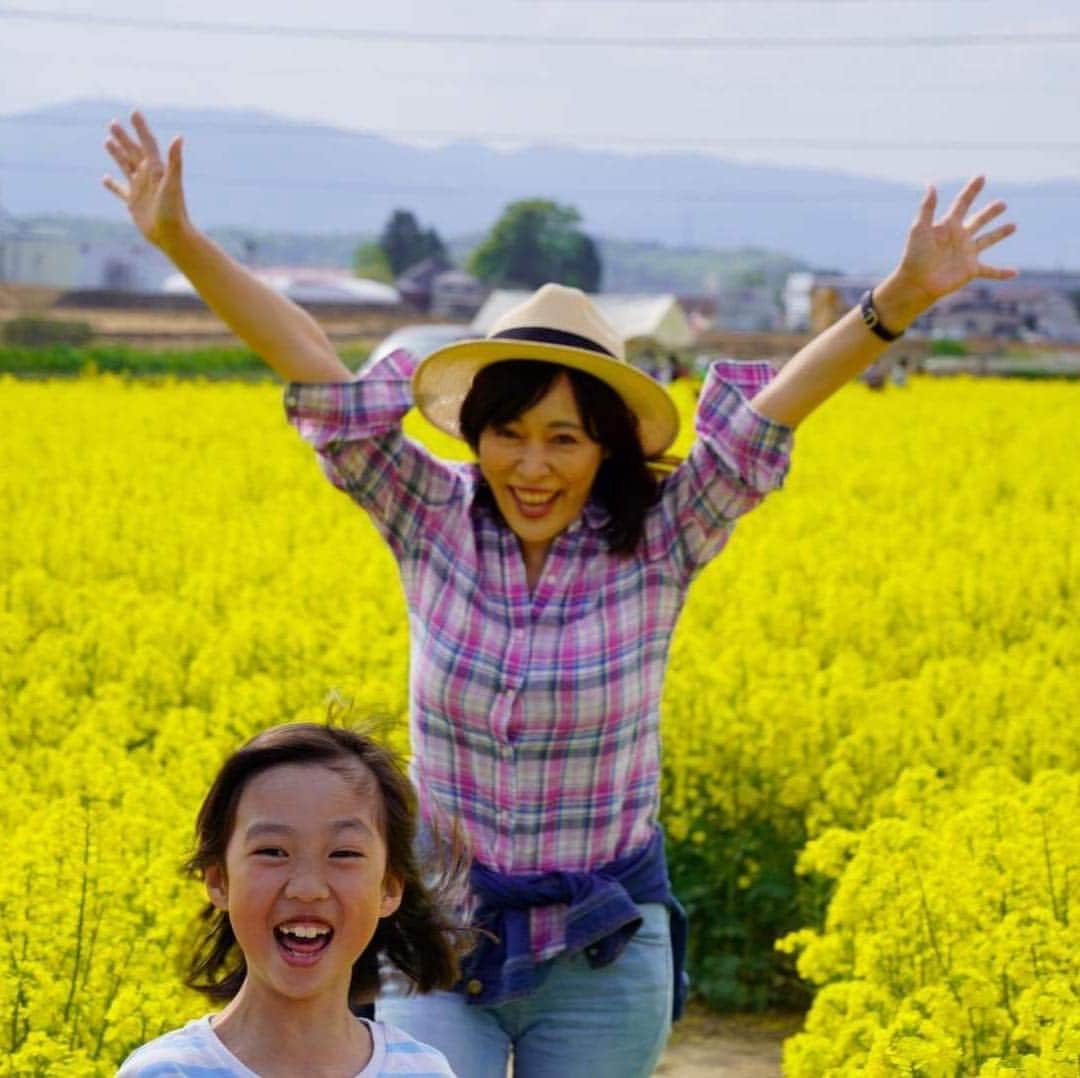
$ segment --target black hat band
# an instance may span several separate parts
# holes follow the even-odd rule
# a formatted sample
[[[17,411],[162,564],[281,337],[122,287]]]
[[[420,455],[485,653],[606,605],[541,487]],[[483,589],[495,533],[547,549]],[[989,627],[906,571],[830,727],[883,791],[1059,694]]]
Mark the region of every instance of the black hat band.
[[[586,337],[567,331],[539,326],[537,327],[521,327],[505,330],[495,334],[490,339],[500,339],[519,340],[529,342],[559,345],[581,349],[617,358],[613,353],[598,343]]]

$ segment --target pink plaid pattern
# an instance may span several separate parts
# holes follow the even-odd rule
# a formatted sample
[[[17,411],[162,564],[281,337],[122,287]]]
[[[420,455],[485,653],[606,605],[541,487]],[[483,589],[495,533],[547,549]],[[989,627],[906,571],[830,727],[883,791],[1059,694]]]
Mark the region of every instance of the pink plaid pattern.
[[[601,531],[606,512],[591,502],[578,520],[556,539],[532,595],[515,537],[475,494],[480,478],[476,465],[441,462],[403,435],[399,423],[412,404],[409,380],[417,362],[399,350],[347,384],[290,384],[285,397],[289,419],[318,452],[329,479],[367,510],[397,558],[408,602],[411,638],[410,698],[413,774],[425,818],[446,815],[461,822],[478,860],[500,872],[587,871],[641,848],[651,836],[659,808],[659,702],[670,639],[692,577],[727,543],[736,519],[782,483],[790,460],[791,430],[754,412],[746,401],[773,376],[767,363],[714,365],[703,389],[696,416],[697,439],[687,460],[662,482],[660,499],[648,516],[643,547],[630,558],[610,555]],[[534,958],[541,961],[563,950],[565,907],[534,910],[531,931]]]

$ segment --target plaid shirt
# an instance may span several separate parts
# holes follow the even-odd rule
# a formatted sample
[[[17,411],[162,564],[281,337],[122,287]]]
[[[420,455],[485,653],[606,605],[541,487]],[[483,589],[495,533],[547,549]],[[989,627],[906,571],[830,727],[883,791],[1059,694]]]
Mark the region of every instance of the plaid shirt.
[[[696,419],[697,438],[687,460],[662,481],[659,500],[647,514],[643,544],[633,556],[612,555],[602,533],[607,513],[594,502],[554,541],[532,593],[516,538],[484,500],[474,498],[481,479],[476,465],[441,462],[402,434],[400,422],[412,404],[410,379],[417,361],[398,350],[348,384],[291,384],[285,393],[288,418],[318,452],[329,479],[366,509],[396,556],[407,598],[411,631],[410,702],[413,773],[425,819],[447,815],[461,824],[479,861],[500,872],[588,871],[644,847],[653,833],[659,805],[659,703],[670,640],[691,579],[727,542],[736,519],[782,483],[789,461],[791,430],[756,413],[746,402],[773,374],[765,363],[713,365],[700,397]],[[565,905],[533,910],[530,935],[536,962],[565,949]]]

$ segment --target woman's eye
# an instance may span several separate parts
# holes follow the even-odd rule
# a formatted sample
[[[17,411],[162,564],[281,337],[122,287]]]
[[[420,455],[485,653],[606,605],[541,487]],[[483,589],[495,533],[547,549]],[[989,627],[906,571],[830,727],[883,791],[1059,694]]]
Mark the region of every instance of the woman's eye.
[[[578,440],[575,436],[568,434],[564,434],[560,435],[557,435],[554,440],[555,444],[565,446],[575,446],[578,444]]]
[[[333,858],[361,858],[365,855],[361,851],[353,849],[342,849],[338,850],[335,850],[329,855]]]
[[[262,847],[253,851],[253,856],[278,857],[283,857],[287,855],[282,848],[276,847]]]

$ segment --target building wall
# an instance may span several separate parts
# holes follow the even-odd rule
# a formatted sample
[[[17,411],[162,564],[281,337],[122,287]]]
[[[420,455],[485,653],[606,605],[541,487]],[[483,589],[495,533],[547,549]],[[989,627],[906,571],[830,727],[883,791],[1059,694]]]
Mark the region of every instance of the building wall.
[[[107,240],[81,243],[60,234],[12,228],[0,237],[0,279],[14,283],[38,285],[62,289],[102,289],[145,292],[159,291],[165,279],[172,271],[172,266],[160,252],[140,240],[124,241]]]
[[[14,283],[42,285],[60,288],[76,287],[80,260],[78,244],[63,237],[6,235],[0,241],[0,279]]]

